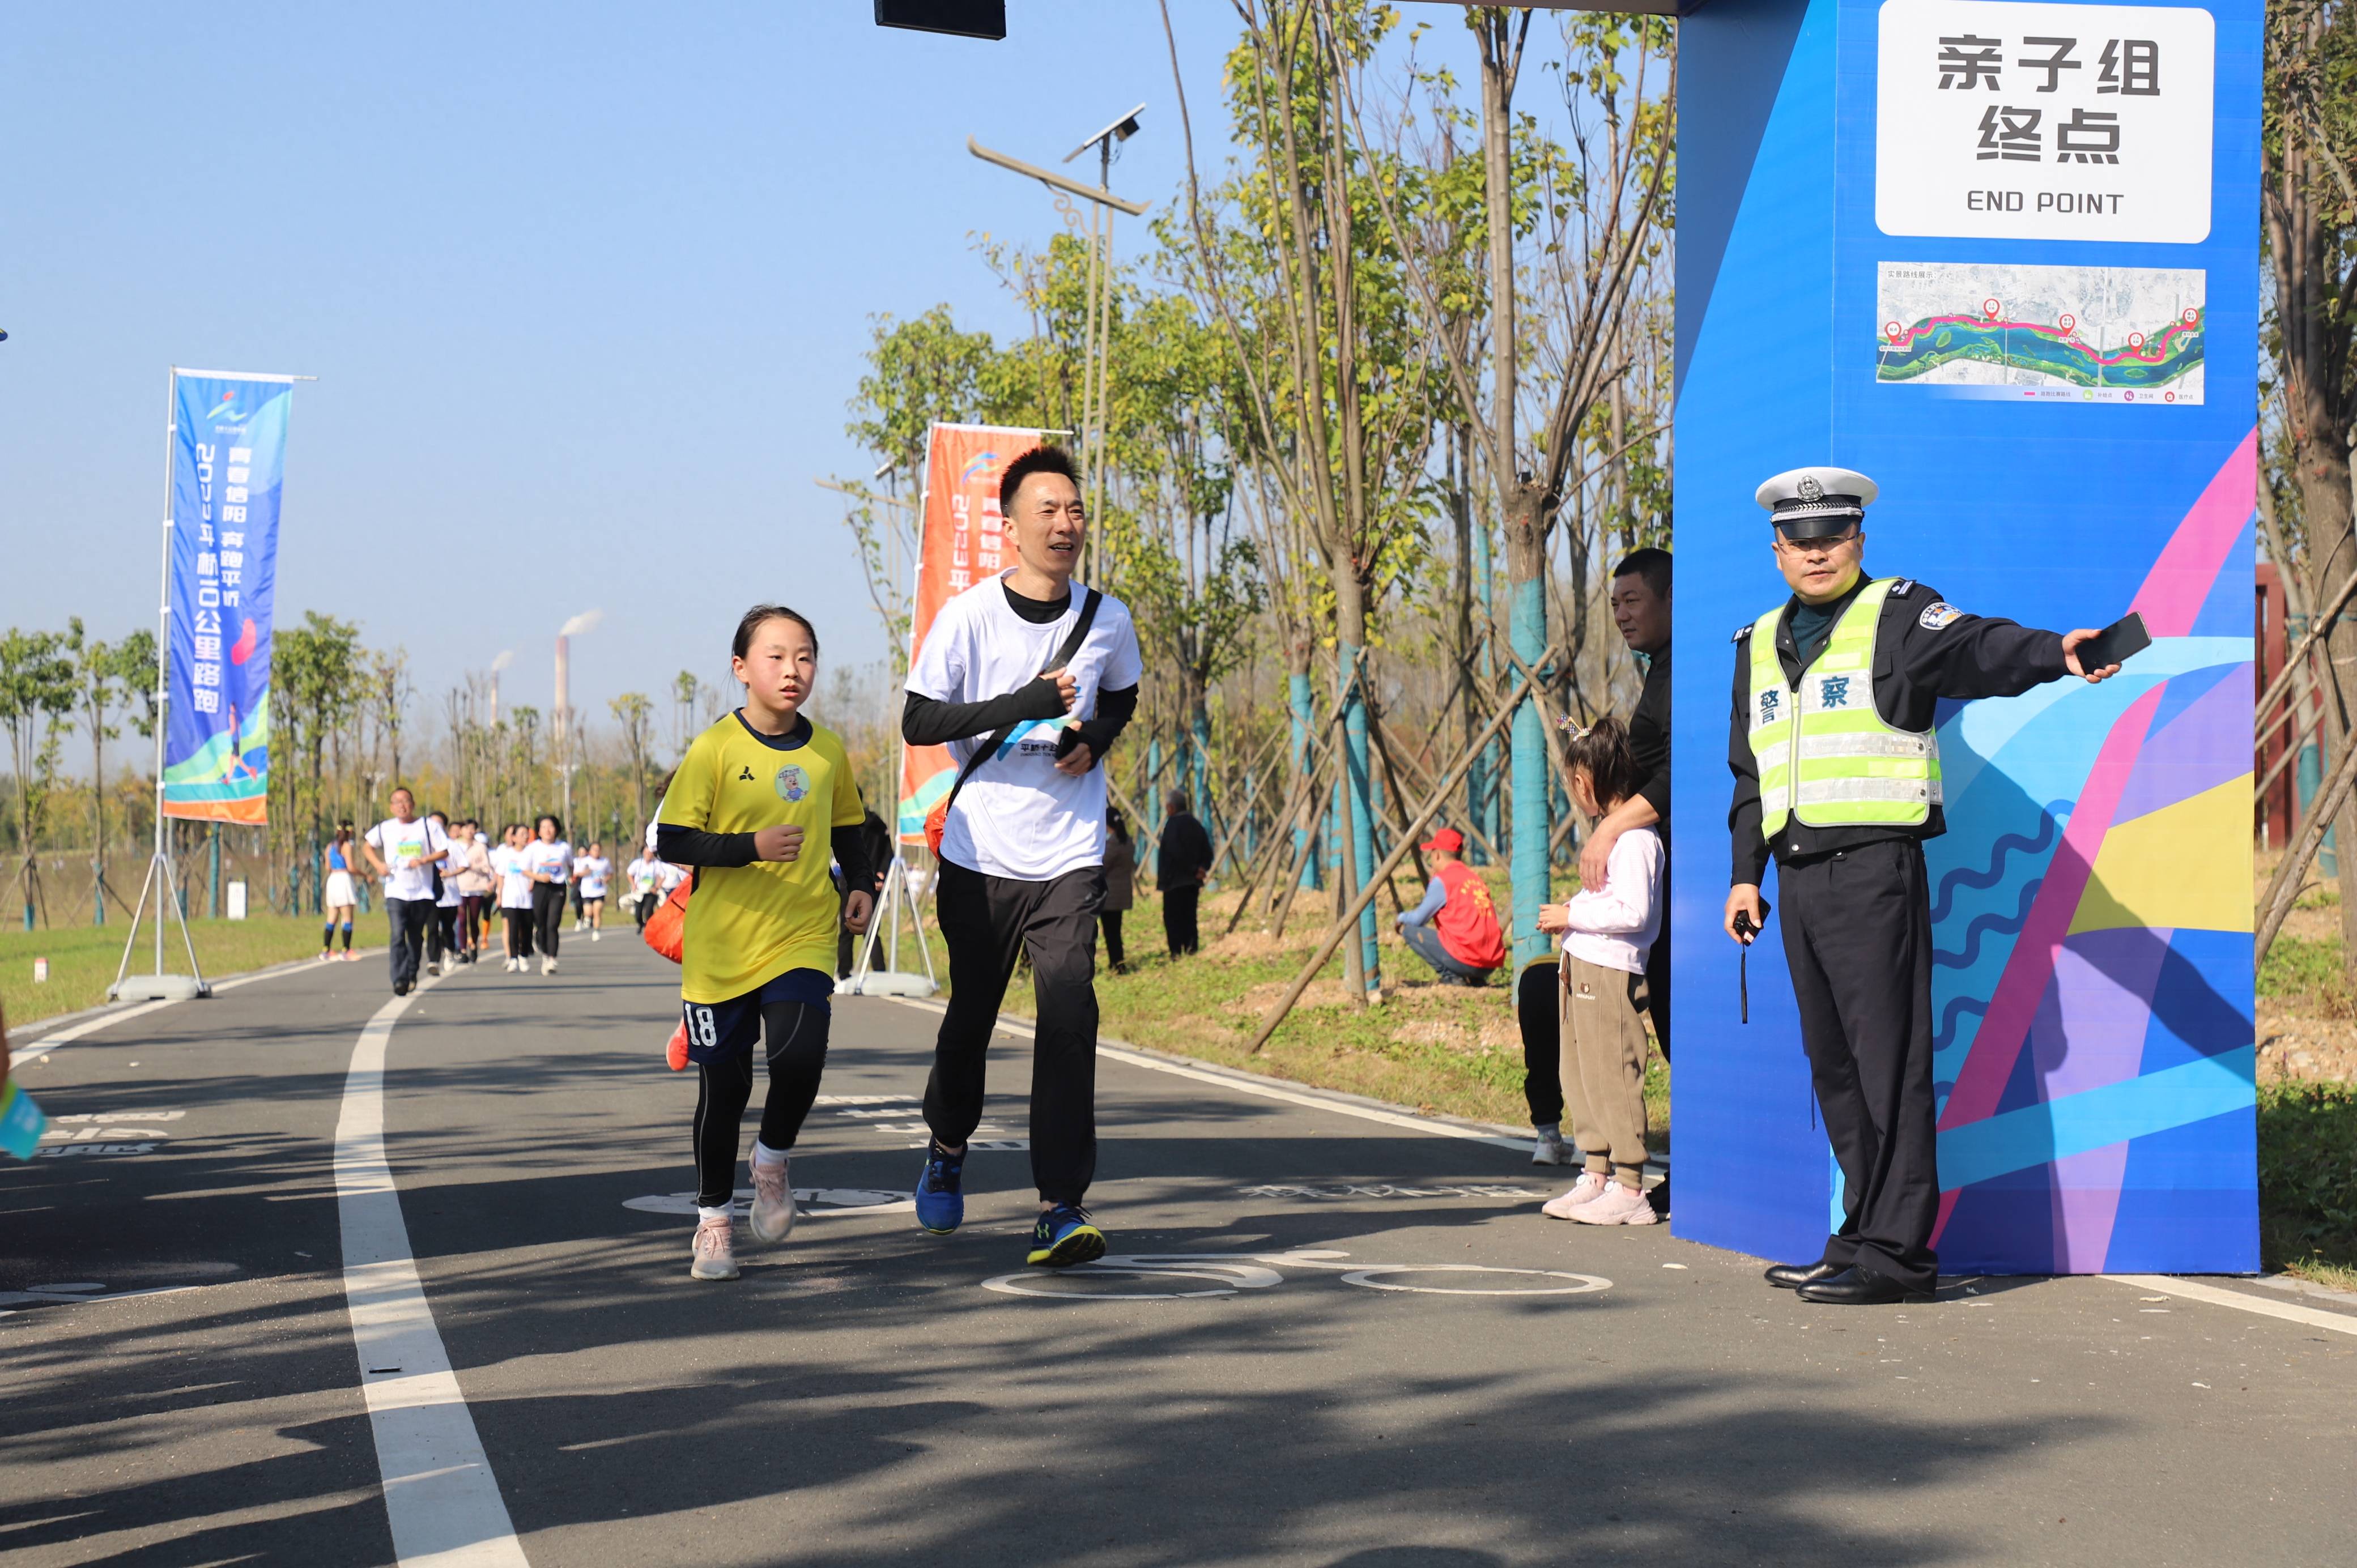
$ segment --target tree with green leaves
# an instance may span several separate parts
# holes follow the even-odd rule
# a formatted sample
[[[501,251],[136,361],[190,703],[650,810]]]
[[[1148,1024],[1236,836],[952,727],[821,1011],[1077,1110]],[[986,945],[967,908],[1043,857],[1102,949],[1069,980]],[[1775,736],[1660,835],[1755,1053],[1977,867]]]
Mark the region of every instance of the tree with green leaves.
[[[609,709],[620,727],[630,762],[634,822],[642,826],[647,821],[645,796],[646,767],[653,705],[645,693],[627,693],[609,701]]]
[[[41,894],[37,851],[46,813],[48,789],[56,770],[57,723],[74,710],[78,694],[75,661],[67,637],[52,631],[26,632],[13,627],[0,639],[0,724],[7,729],[16,785],[17,832],[20,857],[17,881],[23,896],[26,929],[32,929],[37,917],[47,925],[46,901]]]

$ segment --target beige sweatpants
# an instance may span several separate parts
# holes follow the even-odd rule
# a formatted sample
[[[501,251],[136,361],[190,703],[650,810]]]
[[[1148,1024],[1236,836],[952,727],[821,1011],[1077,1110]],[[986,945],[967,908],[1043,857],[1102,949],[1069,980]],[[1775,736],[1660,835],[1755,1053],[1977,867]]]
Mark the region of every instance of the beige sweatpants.
[[[1609,1165],[1622,1183],[1641,1187],[1647,1157],[1647,1124],[1643,1089],[1648,1038],[1640,1003],[1643,976],[1590,963],[1566,953],[1562,961],[1560,995],[1561,1080],[1577,1146],[1587,1152],[1587,1168],[1601,1173]]]

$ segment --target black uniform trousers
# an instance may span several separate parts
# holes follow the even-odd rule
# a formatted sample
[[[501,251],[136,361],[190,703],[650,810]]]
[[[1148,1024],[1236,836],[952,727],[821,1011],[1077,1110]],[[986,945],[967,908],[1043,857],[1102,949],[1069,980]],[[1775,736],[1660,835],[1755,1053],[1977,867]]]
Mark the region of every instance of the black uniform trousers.
[[[1657,1047],[1665,1064],[1671,1060],[1671,960],[1672,923],[1666,897],[1662,908],[1657,934],[1649,950],[1644,970],[1649,1011]],[[1660,884],[1664,892],[1671,887],[1668,855],[1664,854]],[[1666,844],[1666,823],[1663,835]]]
[[[1780,864],[1777,874],[1782,936],[1818,1104],[1844,1182],[1842,1227],[1828,1239],[1823,1261],[1841,1266],[1859,1264],[1917,1291],[1936,1288],[1937,1258],[1930,1243],[1939,1206],[1932,1074],[1932,929],[1926,865],[1920,841],[1893,839]]]
[[[948,1146],[964,1144],[980,1122],[984,1112],[986,1050],[1019,955],[1028,954],[1033,972],[1036,1019],[1029,1114],[1030,1156],[1035,1183],[1043,1200],[1080,1204],[1092,1177],[1095,1157],[1094,1076],[1099,1015],[1093,987],[1094,945],[1104,880],[1102,866],[1082,867],[1042,883],[991,876],[943,860],[938,872],[935,913],[949,955],[952,992],[939,1030],[934,1061],[923,1101],[924,1119],[934,1137]]]

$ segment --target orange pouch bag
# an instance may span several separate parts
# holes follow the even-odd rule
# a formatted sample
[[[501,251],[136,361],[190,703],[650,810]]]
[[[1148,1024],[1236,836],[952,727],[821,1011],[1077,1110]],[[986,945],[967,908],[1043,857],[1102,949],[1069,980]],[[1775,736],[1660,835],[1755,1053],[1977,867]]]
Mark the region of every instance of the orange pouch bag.
[[[648,947],[676,964],[683,959],[685,912],[693,886],[693,880],[681,882],[648,919],[643,931],[643,938]]]

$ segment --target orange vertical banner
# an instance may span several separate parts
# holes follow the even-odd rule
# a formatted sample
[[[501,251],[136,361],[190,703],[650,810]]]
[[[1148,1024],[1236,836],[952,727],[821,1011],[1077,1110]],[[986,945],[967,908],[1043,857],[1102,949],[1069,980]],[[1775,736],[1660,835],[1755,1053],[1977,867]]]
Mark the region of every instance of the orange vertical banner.
[[[948,598],[1014,564],[1013,554],[1003,535],[998,488],[1006,465],[1039,444],[1040,433],[1031,429],[937,424],[931,427],[911,620],[909,666],[912,670],[934,618]],[[922,844],[926,815],[954,782],[955,762],[946,746],[903,746],[897,831],[903,844]]]

